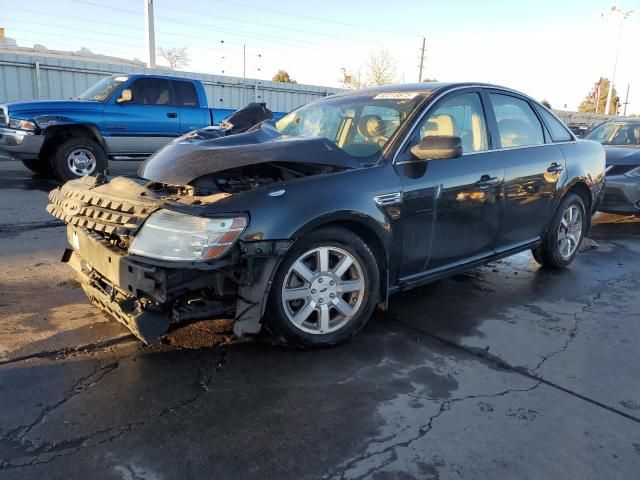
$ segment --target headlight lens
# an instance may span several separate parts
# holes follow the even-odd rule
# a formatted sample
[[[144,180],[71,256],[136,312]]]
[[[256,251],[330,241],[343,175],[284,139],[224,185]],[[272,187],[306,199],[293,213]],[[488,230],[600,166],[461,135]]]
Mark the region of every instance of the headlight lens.
[[[246,217],[224,218],[207,218],[188,215],[168,210],[159,210],[148,218],[136,236],[129,250],[130,253],[157,259],[175,261],[203,261],[215,259],[225,254],[246,228],[247,222]]]
[[[34,131],[37,127],[38,126],[34,122],[26,120],[16,119],[10,119],[9,122],[9,127],[12,128],[16,129]]]
[[[628,177],[640,177],[640,166],[637,167],[625,173],[624,175]]]

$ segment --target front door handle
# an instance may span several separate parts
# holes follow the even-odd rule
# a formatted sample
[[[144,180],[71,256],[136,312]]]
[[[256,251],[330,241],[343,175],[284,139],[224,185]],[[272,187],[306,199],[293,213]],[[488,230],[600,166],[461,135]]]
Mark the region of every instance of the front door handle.
[[[484,190],[488,189],[489,187],[498,183],[499,182],[497,177],[491,177],[488,175],[482,175],[480,179],[474,184],[477,186],[481,189]]]
[[[169,112],[171,113],[167,113],[167,117],[170,118],[177,118],[177,113],[173,112]]]
[[[561,165],[555,162],[554,162],[547,168],[547,172],[552,173],[561,173],[564,167]]]

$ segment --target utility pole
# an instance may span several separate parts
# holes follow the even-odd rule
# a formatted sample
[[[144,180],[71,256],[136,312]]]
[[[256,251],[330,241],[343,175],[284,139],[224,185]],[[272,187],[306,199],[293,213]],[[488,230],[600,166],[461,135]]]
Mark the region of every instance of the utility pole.
[[[627,117],[626,116],[627,110],[627,106],[629,103],[629,96],[630,84],[628,84],[626,93],[625,100],[623,104],[624,105],[623,112],[623,116]]]
[[[610,79],[605,110],[604,114],[608,115],[612,99],[612,94],[614,86],[618,61],[620,45],[621,40],[624,21],[630,17],[633,11],[629,11],[625,12],[614,5],[611,9],[611,14],[615,14],[620,15],[620,21],[617,41],[615,58],[612,78]]]
[[[145,4],[145,18],[146,44],[148,52],[148,68],[156,68],[155,36],[154,23],[153,0],[144,0]]]
[[[425,57],[426,39],[427,38],[423,37],[420,58],[419,74],[418,78],[418,82],[421,82],[423,77],[423,70]]]
[[[243,84],[246,78],[246,44],[243,44]]]
[[[243,86],[243,105],[246,104],[246,88],[245,84],[246,82],[246,44],[243,44],[243,82],[242,80]]]

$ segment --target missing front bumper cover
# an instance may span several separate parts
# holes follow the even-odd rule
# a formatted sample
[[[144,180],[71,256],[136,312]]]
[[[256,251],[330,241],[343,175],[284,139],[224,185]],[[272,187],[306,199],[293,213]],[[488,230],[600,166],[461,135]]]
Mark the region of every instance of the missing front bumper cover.
[[[149,344],[167,332],[172,326],[195,320],[212,318],[227,314],[235,316],[234,333],[239,336],[256,333],[260,331],[271,279],[279,260],[289,246],[290,242],[257,242],[240,248],[245,259],[241,274],[222,270],[214,271],[169,269],[140,263],[112,245],[101,236],[78,227],[68,226],[68,237],[73,249],[66,250],[62,260],[68,263],[77,273],[79,282],[92,303],[116,319],[132,331],[144,343]]]

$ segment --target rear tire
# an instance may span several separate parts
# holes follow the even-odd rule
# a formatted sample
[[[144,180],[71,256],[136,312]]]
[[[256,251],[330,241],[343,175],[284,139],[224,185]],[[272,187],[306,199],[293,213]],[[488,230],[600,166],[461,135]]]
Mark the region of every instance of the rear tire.
[[[84,137],[71,137],[62,142],[56,149],[51,160],[52,169],[56,177],[62,181],[66,181],[83,177],[89,175],[96,175],[105,171],[107,167],[107,158],[105,153],[101,146],[90,138]]]
[[[47,177],[52,176],[53,172],[51,166],[49,162],[43,159],[23,159],[22,162],[24,166],[34,173]]]
[[[374,254],[365,242],[351,231],[338,227],[328,227],[310,233],[295,243],[278,269],[272,285],[265,322],[268,329],[277,340],[301,347],[318,347],[335,345],[349,340],[361,330],[369,319],[379,298],[380,284],[378,265]]]
[[[563,199],[554,216],[541,245],[532,250],[534,258],[537,262],[546,267],[559,269],[567,267],[572,262],[579,251],[586,232],[588,223],[584,203],[581,197],[571,192]]]

